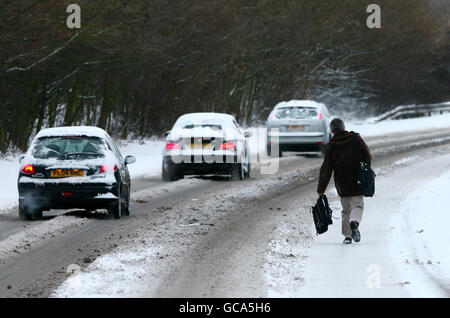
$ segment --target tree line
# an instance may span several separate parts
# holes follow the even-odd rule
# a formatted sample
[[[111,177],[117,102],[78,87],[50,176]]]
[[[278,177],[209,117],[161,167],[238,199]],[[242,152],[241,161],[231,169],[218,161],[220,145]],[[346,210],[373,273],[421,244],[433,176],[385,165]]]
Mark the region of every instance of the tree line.
[[[68,29],[66,25],[66,6],[74,1],[48,0],[3,0],[0,17],[0,153],[12,148],[26,149],[31,138],[41,128],[65,125],[95,125],[105,129],[117,138],[139,138],[158,135],[169,129],[180,114],[197,111],[214,111],[234,114],[243,125],[257,124],[265,120],[272,107],[279,101],[291,99],[313,99],[327,104],[333,113],[360,116],[378,113],[400,104],[438,102],[450,99],[450,46],[449,3],[445,0],[380,0],[382,29],[368,29],[366,8],[372,1],[336,0],[313,1],[307,0],[133,0],[77,0],[81,9],[82,29]]]

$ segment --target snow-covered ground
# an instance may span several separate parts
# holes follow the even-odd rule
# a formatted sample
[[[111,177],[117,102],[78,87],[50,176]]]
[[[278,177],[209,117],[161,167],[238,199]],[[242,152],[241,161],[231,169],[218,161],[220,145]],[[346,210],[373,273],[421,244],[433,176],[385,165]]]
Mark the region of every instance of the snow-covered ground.
[[[387,120],[379,122],[372,122],[370,119],[364,122],[352,122],[345,124],[348,131],[352,130],[360,133],[363,137],[374,136],[378,136],[388,134],[412,131],[431,129],[448,128],[450,127],[450,113],[440,115],[435,115],[428,117],[413,118],[409,119],[395,120]]]
[[[10,158],[6,159],[0,159],[0,173],[2,185],[2,188],[0,192],[0,214],[4,210],[12,207],[17,205],[18,196],[17,185],[17,181],[19,168],[19,164],[18,159],[14,158]]]
[[[123,156],[132,155],[136,157],[136,162],[133,164],[128,166],[129,168],[130,174],[133,179],[157,176],[161,175],[162,161],[162,152],[165,145],[164,141],[153,139],[148,140],[129,142],[128,143],[121,141],[119,147]]]
[[[114,253],[108,254],[96,259],[89,267],[89,272],[80,272],[78,267],[75,267],[71,275],[58,289],[52,296],[64,298],[71,297],[96,298],[121,297],[147,297],[147,282],[144,278],[151,271],[153,266],[157,266],[157,261],[163,252],[159,246],[142,246],[143,238],[133,244],[134,248],[130,251],[128,246],[118,248]]]
[[[446,192],[450,187],[450,171],[424,185],[409,195],[403,203],[396,214],[392,217],[391,224],[392,231],[389,238],[392,243],[391,248],[392,256],[398,268],[407,289],[413,297],[435,297],[443,296],[440,290],[435,288],[435,282],[448,283],[450,279],[450,249],[448,245],[450,238],[448,226],[450,199]]]

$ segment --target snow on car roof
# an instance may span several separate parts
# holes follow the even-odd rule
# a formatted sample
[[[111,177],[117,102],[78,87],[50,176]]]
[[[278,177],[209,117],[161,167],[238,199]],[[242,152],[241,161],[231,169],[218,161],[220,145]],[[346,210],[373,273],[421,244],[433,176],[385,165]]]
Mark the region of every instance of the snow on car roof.
[[[235,118],[231,115],[223,113],[207,112],[199,112],[197,113],[191,113],[185,114],[179,117],[179,120],[212,120],[216,119],[225,120],[232,120]]]
[[[323,106],[323,104],[310,100],[292,100],[288,101],[284,101],[279,103],[275,106],[275,108],[288,107],[299,106],[314,107],[318,107]]]
[[[235,118],[231,115],[223,113],[205,112],[200,112],[196,113],[191,113],[185,114],[179,117],[174,126],[178,126],[187,123],[197,122],[212,123],[216,122],[217,123],[221,123],[225,122],[231,123]]]
[[[103,138],[108,134],[102,129],[97,127],[89,126],[68,126],[66,127],[61,127],[47,128],[42,130],[37,134],[35,138],[40,138],[58,136],[83,136]]]

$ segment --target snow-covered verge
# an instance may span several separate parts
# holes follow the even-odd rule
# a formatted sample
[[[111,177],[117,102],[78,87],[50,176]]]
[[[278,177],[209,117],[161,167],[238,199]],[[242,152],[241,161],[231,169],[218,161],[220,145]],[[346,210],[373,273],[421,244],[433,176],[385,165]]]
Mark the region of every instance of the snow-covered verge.
[[[445,193],[450,186],[450,171],[428,183],[409,195],[395,215],[391,218],[390,250],[393,259],[404,282],[404,286],[412,297],[448,297],[437,287],[441,284],[448,284],[450,280],[450,249],[448,243],[450,239],[448,228],[450,197]]]
[[[162,161],[162,152],[166,143],[162,140],[150,139],[148,140],[129,142],[119,142],[119,147],[123,156],[131,155],[135,156],[136,160],[134,164],[128,166],[132,179],[141,178],[147,178],[161,175]]]
[[[396,133],[432,129],[450,128],[450,113],[440,115],[434,115],[429,117],[425,117],[396,120],[387,120],[379,122],[372,122],[370,119],[364,122],[350,122],[346,123],[346,129],[350,131],[352,130],[358,132],[364,137],[373,136],[377,136]]]
[[[17,203],[18,197],[17,182],[19,167],[20,165],[17,158],[10,157],[6,159],[0,159],[0,173],[2,186],[0,192],[0,214],[4,210],[14,207]]]
[[[89,273],[80,274],[77,270],[63,283],[52,296],[64,298],[73,297],[80,297],[91,298],[98,297],[102,298],[113,297],[147,297],[147,281],[144,279],[153,266],[157,266],[157,261],[163,253],[161,247],[157,246],[144,247],[142,244],[143,239],[139,239],[133,244],[134,248],[130,251],[128,247],[123,246],[118,248],[115,253],[107,254],[95,260],[89,267]]]

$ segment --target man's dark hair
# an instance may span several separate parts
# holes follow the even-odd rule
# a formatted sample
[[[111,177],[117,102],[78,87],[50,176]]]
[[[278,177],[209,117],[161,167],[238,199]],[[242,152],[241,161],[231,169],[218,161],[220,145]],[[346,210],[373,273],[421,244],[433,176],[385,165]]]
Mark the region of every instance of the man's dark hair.
[[[345,125],[343,120],[339,118],[334,118],[330,123],[330,128],[332,133],[334,133],[334,134],[345,130]]]

